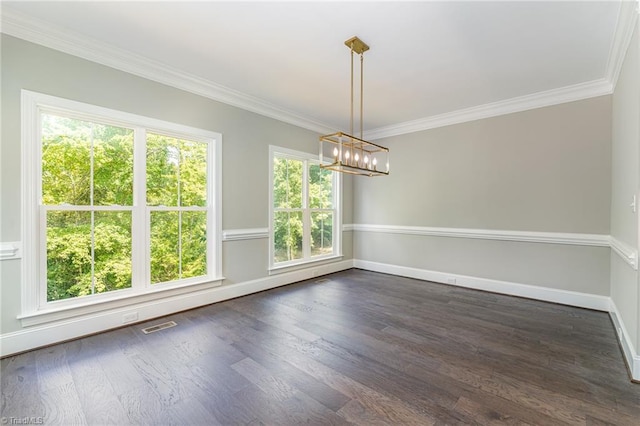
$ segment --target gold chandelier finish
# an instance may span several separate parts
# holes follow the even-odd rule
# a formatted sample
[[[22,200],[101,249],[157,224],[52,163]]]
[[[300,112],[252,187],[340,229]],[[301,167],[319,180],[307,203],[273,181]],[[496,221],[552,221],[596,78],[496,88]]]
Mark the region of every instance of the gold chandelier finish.
[[[353,37],[345,41],[345,45],[350,48],[351,64],[350,130],[349,134],[341,132],[320,136],[320,157],[321,167],[339,172],[357,175],[370,176],[368,177],[389,175],[389,149],[385,147],[363,140],[363,74],[364,53],[370,47],[357,37]],[[354,116],[354,54],[360,54],[360,138],[353,136]],[[325,165],[324,158],[331,157],[333,162]]]

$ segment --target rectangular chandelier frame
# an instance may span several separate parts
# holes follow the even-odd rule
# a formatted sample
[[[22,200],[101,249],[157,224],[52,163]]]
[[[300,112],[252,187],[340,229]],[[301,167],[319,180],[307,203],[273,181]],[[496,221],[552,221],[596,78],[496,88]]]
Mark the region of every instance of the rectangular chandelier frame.
[[[373,177],[376,176],[385,176],[389,174],[389,149],[342,132],[338,132],[328,135],[320,136],[320,158],[332,158],[331,163],[327,164],[321,163],[322,168],[344,173]]]

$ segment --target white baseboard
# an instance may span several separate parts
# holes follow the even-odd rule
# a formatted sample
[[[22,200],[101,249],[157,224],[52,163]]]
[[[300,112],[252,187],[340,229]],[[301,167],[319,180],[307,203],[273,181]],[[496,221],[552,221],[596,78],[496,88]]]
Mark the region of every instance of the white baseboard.
[[[374,262],[354,259],[354,267],[366,270],[385,273],[463,287],[510,295],[557,303],[609,312],[611,298],[604,296],[549,288],[476,277],[447,273]]]
[[[615,303],[611,299],[609,313],[614,324],[615,330],[621,345],[624,357],[631,374],[633,380],[640,381],[640,357],[636,352],[634,348],[629,335],[623,322],[622,322],[620,314]]]
[[[309,279],[318,276],[353,268],[353,260],[349,260],[314,266],[310,268],[271,276],[236,284],[231,284],[170,297],[155,301],[140,303],[112,310],[78,316],[73,318],[25,328],[19,331],[0,335],[0,356],[4,357],[10,355],[123,326],[123,316],[137,313],[137,321],[143,321],[202,306]]]

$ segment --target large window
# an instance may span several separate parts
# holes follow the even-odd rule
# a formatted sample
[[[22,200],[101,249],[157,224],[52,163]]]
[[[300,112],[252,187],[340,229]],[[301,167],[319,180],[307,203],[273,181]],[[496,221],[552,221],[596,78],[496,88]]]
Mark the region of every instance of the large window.
[[[23,315],[43,312],[195,285],[208,285],[219,280],[219,188],[218,167],[220,138],[219,134],[25,91],[23,95],[23,131],[24,135],[23,166],[25,213],[24,231],[25,243]]]
[[[271,268],[275,269],[318,260],[323,260],[340,255],[339,176],[334,172],[321,168],[317,157],[313,157],[309,154],[271,146],[271,234]]]

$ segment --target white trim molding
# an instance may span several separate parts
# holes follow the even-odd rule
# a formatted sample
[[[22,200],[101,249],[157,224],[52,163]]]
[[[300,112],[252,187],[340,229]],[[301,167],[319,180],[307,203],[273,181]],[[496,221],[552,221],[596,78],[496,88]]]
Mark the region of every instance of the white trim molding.
[[[269,228],[248,228],[246,229],[231,229],[223,231],[223,241],[237,241],[242,240],[261,239],[269,237]]]
[[[344,233],[345,232],[351,232],[355,230],[354,227],[356,226],[353,224],[344,224],[342,229]]]
[[[503,294],[568,305],[585,308],[608,312],[610,307],[610,298],[605,296],[523,284],[490,279],[435,271],[369,261],[354,259],[354,267],[371,271],[406,277],[469,288]]]
[[[135,322],[141,322],[210,304],[262,291],[348,269],[353,268],[353,261],[350,259],[342,261],[267,277],[241,283],[229,283],[220,287],[210,288],[200,291],[141,303],[107,311],[89,313],[64,320],[24,328],[23,330],[0,335],[0,356],[4,357],[10,355],[115,328]],[[130,322],[129,318],[137,318]]]
[[[1,32],[34,43],[123,71],[176,88],[322,134],[330,133],[335,130],[332,126],[275,105],[264,100],[182,71],[159,62],[61,28],[48,23],[13,11],[3,10]],[[633,22],[633,13],[630,19],[623,1],[623,8],[619,17],[613,44],[610,51],[607,73],[604,78],[499,101],[369,130],[364,135],[366,139],[372,140],[409,133],[527,110],[610,94],[613,90],[612,79],[617,78],[631,34],[629,30]]]
[[[635,249],[612,236],[610,238],[610,244],[612,251],[618,255],[621,258],[630,266],[635,270],[638,270],[638,253]]]
[[[247,240],[269,238],[269,228],[248,228],[246,229],[229,229],[223,231],[223,242],[232,241]],[[343,232],[353,231],[353,224],[345,224],[342,228]]]
[[[610,304],[609,313],[613,323],[615,331],[618,337],[627,366],[631,375],[632,380],[636,381],[640,381],[640,357],[636,352],[632,343],[632,341],[621,318],[621,316],[614,301],[610,299]]]
[[[2,13],[2,33],[104,65],[141,77],[249,111],[322,134],[333,132],[332,126],[292,112],[263,100],[177,69],[146,57],[110,45],[97,40],[50,24],[44,21],[4,9]]]
[[[20,259],[22,256],[22,244],[20,240],[16,242],[0,242],[0,260],[5,260]]]
[[[367,232],[375,232],[391,234],[398,234],[461,238],[542,243],[587,246],[610,247],[610,235],[595,234],[522,231],[457,228],[409,226],[363,224],[354,224],[352,225],[354,231]]]
[[[637,1],[621,1],[617,24],[611,46],[606,71],[606,78],[612,85],[612,89],[615,89],[631,39],[636,22],[638,19],[639,7]]]
[[[374,129],[364,132],[365,139],[372,140],[395,136],[478,120],[518,112],[575,101],[611,94],[613,90],[612,85],[607,79],[600,79],[518,97],[454,111]]]

